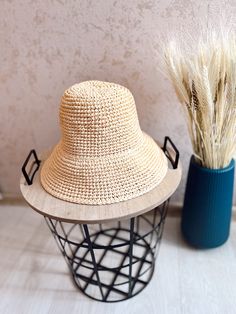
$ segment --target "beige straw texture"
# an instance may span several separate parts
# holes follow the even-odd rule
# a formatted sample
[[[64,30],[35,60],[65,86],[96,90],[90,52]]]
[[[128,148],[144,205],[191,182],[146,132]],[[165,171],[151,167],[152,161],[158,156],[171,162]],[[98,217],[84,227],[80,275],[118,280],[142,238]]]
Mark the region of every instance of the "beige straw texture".
[[[130,91],[126,88],[117,84],[98,81],[88,81],[74,85],[65,92],[62,98],[60,110],[60,121],[62,136],[61,140],[56,146],[48,159],[44,162],[41,172],[41,183],[45,190],[54,196],[67,201],[84,204],[109,204],[130,199],[142,195],[157,186],[164,178],[168,168],[166,156],[150,136],[141,131],[136,110],[134,99]]]

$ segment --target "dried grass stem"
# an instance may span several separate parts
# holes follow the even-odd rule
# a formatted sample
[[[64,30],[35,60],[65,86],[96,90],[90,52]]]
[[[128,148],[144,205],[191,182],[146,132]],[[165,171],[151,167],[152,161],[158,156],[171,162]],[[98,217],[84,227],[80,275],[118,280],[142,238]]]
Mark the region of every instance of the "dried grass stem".
[[[217,34],[213,32],[205,38],[200,39],[193,53],[186,52],[184,48],[180,48],[176,43],[172,41],[167,44],[164,49],[165,63],[176,93],[183,106],[187,118],[188,128],[194,152],[196,158],[202,166],[215,169],[225,167],[229,164],[235,153],[236,143],[236,39],[233,33],[225,32],[221,32]]]

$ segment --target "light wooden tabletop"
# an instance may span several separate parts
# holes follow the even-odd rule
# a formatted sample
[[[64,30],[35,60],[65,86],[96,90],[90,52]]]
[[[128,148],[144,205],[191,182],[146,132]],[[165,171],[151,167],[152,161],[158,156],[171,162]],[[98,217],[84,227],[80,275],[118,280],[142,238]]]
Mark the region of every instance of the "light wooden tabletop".
[[[38,171],[35,175],[32,186],[27,184],[23,175],[21,176],[20,183],[20,187],[23,197],[32,208],[42,215],[62,221],[77,223],[84,223],[89,224],[102,223],[112,221],[117,221],[134,217],[149,211],[167,200],[175,191],[180,183],[182,172],[182,170],[180,162],[177,169],[168,169],[167,173],[164,179],[157,187],[141,196],[125,201],[108,205],[91,205],[77,204],[61,200],[51,195],[45,191],[40,182],[40,169]],[[41,168],[47,154],[43,154],[42,160],[40,168]]]

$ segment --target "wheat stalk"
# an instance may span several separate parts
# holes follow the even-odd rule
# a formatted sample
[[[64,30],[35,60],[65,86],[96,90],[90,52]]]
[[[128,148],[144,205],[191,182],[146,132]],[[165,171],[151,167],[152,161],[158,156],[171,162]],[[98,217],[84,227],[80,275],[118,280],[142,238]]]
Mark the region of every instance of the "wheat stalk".
[[[168,42],[164,47],[164,59],[169,76],[173,84],[176,93],[186,113],[188,128],[195,157],[202,166],[213,169],[224,168],[229,164],[236,152],[236,38],[233,32],[227,31],[218,33],[211,31],[207,36],[207,38],[201,37],[196,45],[193,53],[187,52],[183,45],[181,48],[175,41]]]

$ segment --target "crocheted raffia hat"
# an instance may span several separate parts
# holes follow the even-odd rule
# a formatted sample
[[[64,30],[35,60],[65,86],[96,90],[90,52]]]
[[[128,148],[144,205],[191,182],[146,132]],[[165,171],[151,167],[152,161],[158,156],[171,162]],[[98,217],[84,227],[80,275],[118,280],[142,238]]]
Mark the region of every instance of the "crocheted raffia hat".
[[[157,186],[164,178],[168,168],[166,156],[150,136],[141,131],[136,110],[134,99],[130,91],[126,88],[117,84],[98,81],[87,81],[71,86],[63,95],[60,108],[60,123],[62,136],[60,142],[56,145],[48,159],[44,162],[41,172],[41,183],[46,191],[57,198],[76,203],[97,205],[102,204],[109,204],[130,199],[142,195]]]

